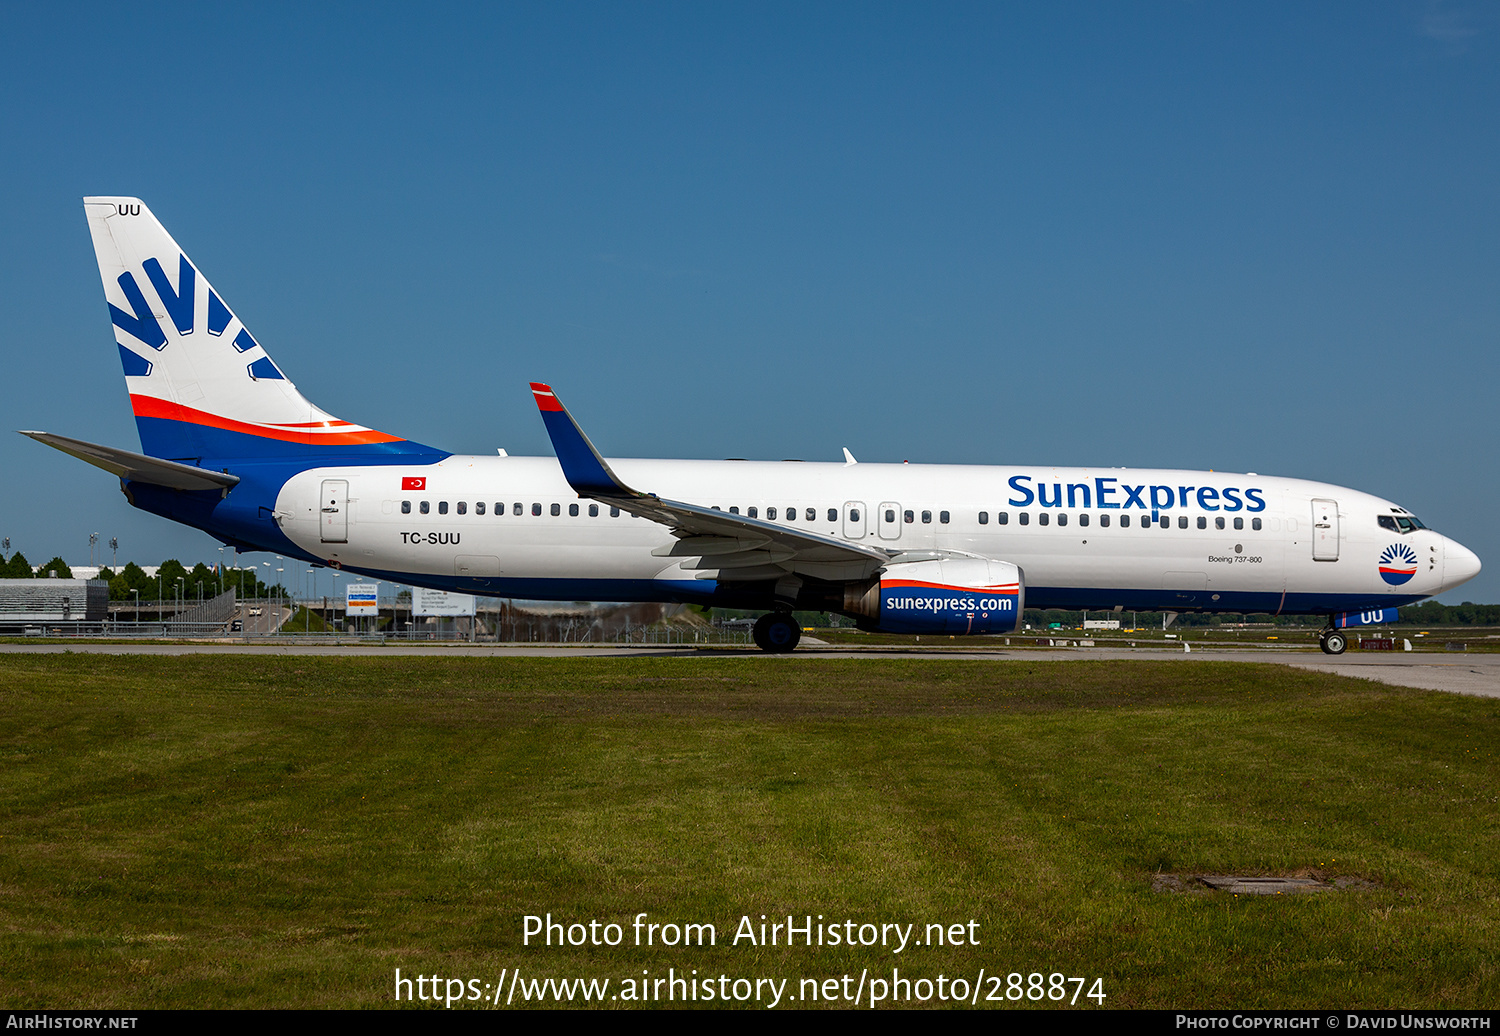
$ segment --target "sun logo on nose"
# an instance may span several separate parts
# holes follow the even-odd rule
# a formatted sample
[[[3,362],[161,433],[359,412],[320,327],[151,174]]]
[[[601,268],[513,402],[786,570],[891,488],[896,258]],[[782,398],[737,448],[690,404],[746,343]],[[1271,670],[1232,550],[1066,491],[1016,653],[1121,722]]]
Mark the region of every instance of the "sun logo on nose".
[[[1389,584],[1395,586],[1408,582],[1414,575],[1418,566],[1417,555],[1408,545],[1397,543],[1389,546],[1381,553],[1379,569],[1382,578]]]

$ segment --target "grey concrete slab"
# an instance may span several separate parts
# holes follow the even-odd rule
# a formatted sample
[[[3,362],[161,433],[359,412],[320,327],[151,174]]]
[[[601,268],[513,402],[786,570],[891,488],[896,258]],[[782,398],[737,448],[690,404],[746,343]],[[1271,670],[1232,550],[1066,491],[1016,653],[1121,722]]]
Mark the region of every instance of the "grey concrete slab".
[[[66,644],[0,644],[0,654],[37,653],[137,654],[141,655],[244,654],[362,657],[424,656],[435,657],[763,657],[791,664],[837,659],[919,658],[931,660],[1023,660],[1033,662],[1092,660],[1141,660],[1187,662],[1235,661],[1278,664],[1414,688],[1500,698],[1500,653],[1373,652],[1326,656],[1312,650],[1278,649],[1194,648],[1191,652],[1163,647],[1120,648],[1114,647],[990,650],[850,649],[830,646],[806,649],[784,656],[764,656],[756,649],[722,648],[708,649],[660,645],[560,645],[387,643],[382,645],[199,643],[164,643],[142,644],[79,641]]]

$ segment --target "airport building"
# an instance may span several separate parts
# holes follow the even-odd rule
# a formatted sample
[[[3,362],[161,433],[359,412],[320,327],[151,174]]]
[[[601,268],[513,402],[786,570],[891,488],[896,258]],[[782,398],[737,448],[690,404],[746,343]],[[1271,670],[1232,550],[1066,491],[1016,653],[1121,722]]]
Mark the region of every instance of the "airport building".
[[[24,632],[27,627],[55,627],[61,625],[73,626],[81,622],[100,622],[108,618],[109,590],[106,581],[94,579],[8,579],[0,580],[0,632]]]

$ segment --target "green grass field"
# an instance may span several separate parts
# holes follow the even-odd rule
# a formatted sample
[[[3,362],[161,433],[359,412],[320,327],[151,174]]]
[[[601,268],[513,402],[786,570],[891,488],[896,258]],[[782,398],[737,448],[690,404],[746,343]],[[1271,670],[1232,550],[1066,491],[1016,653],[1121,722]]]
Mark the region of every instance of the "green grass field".
[[[395,974],[473,981],[460,995],[521,978],[628,980],[683,976],[787,980],[782,1004],[805,1007],[803,979],[888,978],[965,980],[988,1006],[1049,1006],[1003,1001],[1010,973],[1102,979],[1105,1007],[1491,1007],[1500,1001],[1499,702],[1397,688],[1268,665],[1216,663],[726,659],[332,659],[249,654],[180,657],[0,656],[0,997],[9,1008],[395,1007]],[[978,945],[891,948],[732,944],[741,917],[881,924],[974,924]],[[1347,887],[1313,895],[1240,898],[1196,887],[1166,892],[1171,876],[1226,873],[1325,876]],[[550,913],[557,921],[621,925],[621,946],[522,946],[523,917]],[[714,924],[717,946],[633,947],[631,920],[643,912],[649,923]]]

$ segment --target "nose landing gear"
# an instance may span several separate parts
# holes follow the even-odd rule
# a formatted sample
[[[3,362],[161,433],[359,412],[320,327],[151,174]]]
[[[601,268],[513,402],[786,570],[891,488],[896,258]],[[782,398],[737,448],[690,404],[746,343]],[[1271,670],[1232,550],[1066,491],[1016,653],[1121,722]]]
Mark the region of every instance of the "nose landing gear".
[[[1341,630],[1329,628],[1322,631],[1319,636],[1319,645],[1324,654],[1335,655],[1341,655],[1347,648],[1347,635]]]

